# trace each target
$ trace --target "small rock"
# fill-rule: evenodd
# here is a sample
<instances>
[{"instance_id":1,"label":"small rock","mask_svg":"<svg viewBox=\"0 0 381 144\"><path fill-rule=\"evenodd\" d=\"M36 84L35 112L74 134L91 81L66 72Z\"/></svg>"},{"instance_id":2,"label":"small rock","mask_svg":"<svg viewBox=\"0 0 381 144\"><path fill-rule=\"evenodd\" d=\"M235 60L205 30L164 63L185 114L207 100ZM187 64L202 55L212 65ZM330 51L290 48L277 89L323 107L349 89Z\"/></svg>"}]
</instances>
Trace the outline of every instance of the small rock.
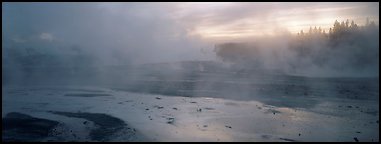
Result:
<instances>
[{"instance_id":1,"label":"small rock","mask_svg":"<svg viewBox=\"0 0 381 144\"><path fill-rule=\"evenodd\" d=\"M154 107L158 108L159 109L165 108L163 106L159 106L155 105Z\"/></svg>"},{"instance_id":2,"label":"small rock","mask_svg":"<svg viewBox=\"0 0 381 144\"><path fill-rule=\"evenodd\" d=\"M347 106L348 108L352 108L352 106Z\"/></svg>"},{"instance_id":3,"label":"small rock","mask_svg":"<svg viewBox=\"0 0 381 144\"><path fill-rule=\"evenodd\" d=\"M208 127L208 125L203 125L203 127Z\"/></svg>"},{"instance_id":4,"label":"small rock","mask_svg":"<svg viewBox=\"0 0 381 144\"><path fill-rule=\"evenodd\" d=\"M178 109L174 107L174 108L171 109L177 110L178 110Z\"/></svg>"},{"instance_id":5,"label":"small rock","mask_svg":"<svg viewBox=\"0 0 381 144\"><path fill-rule=\"evenodd\" d=\"M85 121L82 123L86 125L87 123L87 121Z\"/></svg>"},{"instance_id":6,"label":"small rock","mask_svg":"<svg viewBox=\"0 0 381 144\"><path fill-rule=\"evenodd\" d=\"M149 110L147 107L145 110Z\"/></svg>"},{"instance_id":7,"label":"small rock","mask_svg":"<svg viewBox=\"0 0 381 144\"><path fill-rule=\"evenodd\" d=\"M192 101L194 102L189 102L192 103L198 103L196 102Z\"/></svg>"},{"instance_id":8,"label":"small rock","mask_svg":"<svg viewBox=\"0 0 381 144\"><path fill-rule=\"evenodd\" d=\"M360 131L356 131L356 133L362 133Z\"/></svg>"},{"instance_id":9,"label":"small rock","mask_svg":"<svg viewBox=\"0 0 381 144\"><path fill-rule=\"evenodd\" d=\"M354 139L356 142L360 142L359 141L355 136Z\"/></svg>"},{"instance_id":10,"label":"small rock","mask_svg":"<svg viewBox=\"0 0 381 144\"><path fill-rule=\"evenodd\" d=\"M225 125L225 127L232 129L231 128L233 127Z\"/></svg>"},{"instance_id":11,"label":"small rock","mask_svg":"<svg viewBox=\"0 0 381 144\"><path fill-rule=\"evenodd\" d=\"M168 119L167 123L170 124L172 124L173 123L175 119L173 118L166 118Z\"/></svg>"},{"instance_id":12,"label":"small rock","mask_svg":"<svg viewBox=\"0 0 381 144\"><path fill-rule=\"evenodd\" d=\"M301 136L300 132L298 135Z\"/></svg>"},{"instance_id":13,"label":"small rock","mask_svg":"<svg viewBox=\"0 0 381 144\"><path fill-rule=\"evenodd\" d=\"M162 99L160 97L156 97L156 99Z\"/></svg>"},{"instance_id":14,"label":"small rock","mask_svg":"<svg viewBox=\"0 0 381 144\"><path fill-rule=\"evenodd\" d=\"M197 112L201 112L202 111L201 107L200 109L197 109Z\"/></svg>"}]
</instances>

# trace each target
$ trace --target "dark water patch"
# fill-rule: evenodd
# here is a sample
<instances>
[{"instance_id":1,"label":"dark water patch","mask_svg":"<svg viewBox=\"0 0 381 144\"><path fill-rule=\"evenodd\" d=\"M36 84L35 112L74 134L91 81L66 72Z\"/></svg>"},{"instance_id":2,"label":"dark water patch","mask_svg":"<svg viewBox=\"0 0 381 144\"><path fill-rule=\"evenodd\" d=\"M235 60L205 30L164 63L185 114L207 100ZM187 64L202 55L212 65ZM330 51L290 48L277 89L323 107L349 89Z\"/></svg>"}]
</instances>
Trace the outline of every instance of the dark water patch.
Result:
<instances>
[{"instance_id":1,"label":"dark water patch","mask_svg":"<svg viewBox=\"0 0 381 144\"><path fill-rule=\"evenodd\" d=\"M269 135L262 135L260 136L264 139L268 139L267 140L271 138L273 136Z\"/></svg>"},{"instance_id":2,"label":"dark water patch","mask_svg":"<svg viewBox=\"0 0 381 144\"><path fill-rule=\"evenodd\" d=\"M230 106L239 106L239 104L232 102L226 102L223 104Z\"/></svg>"},{"instance_id":3,"label":"dark water patch","mask_svg":"<svg viewBox=\"0 0 381 144\"><path fill-rule=\"evenodd\" d=\"M206 107L203 109L210 110L215 110L215 108Z\"/></svg>"},{"instance_id":4,"label":"dark water patch","mask_svg":"<svg viewBox=\"0 0 381 144\"><path fill-rule=\"evenodd\" d=\"M39 91L43 90L56 91L71 91L84 92L88 92L101 93L106 91L100 90L95 90L87 89L71 88L65 88L59 87L61 88L54 88L44 87L42 88L32 88L28 90L33 91Z\"/></svg>"},{"instance_id":5,"label":"dark water patch","mask_svg":"<svg viewBox=\"0 0 381 144\"><path fill-rule=\"evenodd\" d=\"M40 141L44 138L48 137L50 132L53 128L59 124L59 122L50 120L32 117L32 116L16 112L11 112L6 115L2 120L2 140L3 142L16 141Z\"/></svg>"},{"instance_id":6,"label":"dark water patch","mask_svg":"<svg viewBox=\"0 0 381 144\"><path fill-rule=\"evenodd\" d=\"M127 124L122 120L105 114L97 113L81 113L83 112L78 113L66 112L50 111L51 113L65 116L69 117L82 118L93 122L100 127L97 127L99 128L93 130L90 132L90 136L92 140L101 141L105 141L109 140L109 137L123 129L123 128L127 126Z\"/></svg>"},{"instance_id":7,"label":"dark water patch","mask_svg":"<svg viewBox=\"0 0 381 144\"><path fill-rule=\"evenodd\" d=\"M280 138L278 139L290 142L296 142L296 140L285 138Z\"/></svg>"},{"instance_id":8,"label":"dark water patch","mask_svg":"<svg viewBox=\"0 0 381 144\"><path fill-rule=\"evenodd\" d=\"M91 97L106 96L113 96L109 94L98 94L84 93L73 93L71 94L65 94L65 96L81 97Z\"/></svg>"}]
</instances>

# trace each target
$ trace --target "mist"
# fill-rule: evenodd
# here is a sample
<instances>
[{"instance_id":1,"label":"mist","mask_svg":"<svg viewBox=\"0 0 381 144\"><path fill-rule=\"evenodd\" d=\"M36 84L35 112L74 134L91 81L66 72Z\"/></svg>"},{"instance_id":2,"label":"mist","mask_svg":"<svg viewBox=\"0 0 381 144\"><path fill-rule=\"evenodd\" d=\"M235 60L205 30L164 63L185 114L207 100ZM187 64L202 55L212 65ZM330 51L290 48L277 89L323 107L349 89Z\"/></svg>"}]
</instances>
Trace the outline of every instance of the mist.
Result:
<instances>
[{"instance_id":1,"label":"mist","mask_svg":"<svg viewBox=\"0 0 381 144\"><path fill-rule=\"evenodd\" d=\"M88 141L92 142L119 141L267 141L271 142L336 141L344 142L353 141L379 142L379 3L237 3L233 2L179 3L166 2L148 3L130 2L124 3L12 3L4 2L2 9L2 141Z\"/></svg>"},{"instance_id":2,"label":"mist","mask_svg":"<svg viewBox=\"0 0 381 144\"><path fill-rule=\"evenodd\" d=\"M378 77L379 69L379 31L378 26L369 24L365 26L358 26L354 23L356 29L348 25L341 28L339 23L332 31L336 31L329 34L325 33L320 30L311 28L310 32L304 33L303 32L294 35L286 31L281 31L275 36L265 36L252 38L243 42L239 42L223 43L216 45L215 50L216 54L220 60L229 63L237 70L251 69L258 70L275 70L284 74L305 76L312 77Z\"/></svg>"},{"instance_id":3,"label":"mist","mask_svg":"<svg viewBox=\"0 0 381 144\"><path fill-rule=\"evenodd\" d=\"M186 32L185 28L178 24L170 17L162 14L170 10L165 4L143 3L107 3L65 3L61 4L49 3L3 3L3 23L2 27L3 31L2 55L3 59L3 77L7 82L9 78L13 78L23 81L23 77L27 77L33 73L27 70L27 67L50 67L50 71L47 75L55 73L66 74L70 71L66 68L77 67L96 78L99 74L96 68L107 66L128 66L149 63L174 62L192 60L209 60L215 58L212 49L206 49L214 44L204 42L196 37L189 37ZM93 66L94 69L90 70L85 69ZM67 71L58 70L59 67ZM13 83L19 80L12 80Z\"/></svg>"}]
</instances>

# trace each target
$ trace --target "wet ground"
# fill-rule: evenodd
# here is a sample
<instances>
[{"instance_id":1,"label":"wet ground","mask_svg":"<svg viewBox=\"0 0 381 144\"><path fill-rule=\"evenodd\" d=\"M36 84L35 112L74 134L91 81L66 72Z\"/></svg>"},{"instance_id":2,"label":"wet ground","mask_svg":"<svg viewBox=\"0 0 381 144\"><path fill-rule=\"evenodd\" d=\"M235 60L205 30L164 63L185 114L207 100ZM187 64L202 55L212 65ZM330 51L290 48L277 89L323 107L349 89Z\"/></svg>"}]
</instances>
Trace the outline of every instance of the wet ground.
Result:
<instances>
[{"instance_id":1,"label":"wet ground","mask_svg":"<svg viewBox=\"0 0 381 144\"><path fill-rule=\"evenodd\" d=\"M39 86L33 87L3 87L3 121L9 119L8 113L12 116L15 112L22 117L32 117L45 127L31 126L48 132L36 139L23 136L35 132L30 129L15 133L9 133L9 128L3 130L3 141L7 141L4 137L19 139L23 141L338 141L342 142L351 141L379 141L379 102L371 99L356 99L336 97L311 97L316 103L293 104L302 101L293 99L274 100L267 102L252 100L241 101L218 98L204 97L192 97L170 96L154 94L135 93L97 87L77 87L47 86L43 87ZM91 97L75 96L67 96L67 94L85 94L92 95ZM281 105L285 103L292 106ZM277 102L282 103L272 105Z\"/></svg>"}]
</instances>

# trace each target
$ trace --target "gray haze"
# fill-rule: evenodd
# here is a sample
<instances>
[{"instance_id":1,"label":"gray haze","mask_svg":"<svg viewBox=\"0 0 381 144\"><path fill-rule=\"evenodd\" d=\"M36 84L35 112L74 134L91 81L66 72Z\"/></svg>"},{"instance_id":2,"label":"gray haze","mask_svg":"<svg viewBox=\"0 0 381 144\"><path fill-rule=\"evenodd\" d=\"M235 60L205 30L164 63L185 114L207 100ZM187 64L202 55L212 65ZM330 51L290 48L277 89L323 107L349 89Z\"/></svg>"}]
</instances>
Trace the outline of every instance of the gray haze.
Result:
<instances>
[{"instance_id":1,"label":"gray haze","mask_svg":"<svg viewBox=\"0 0 381 144\"><path fill-rule=\"evenodd\" d=\"M103 6L103 3L3 3L2 25L3 33L3 48L11 48L28 47L37 49L47 53L57 53L62 54L69 53L75 47L93 56L97 57L97 64L130 64L166 61L173 61L203 59L208 58L200 53L200 49L207 47L198 40L186 37L185 28L179 26L166 15L167 12L165 7L150 3L126 3L119 5L114 5L110 3Z\"/></svg>"},{"instance_id":2,"label":"gray haze","mask_svg":"<svg viewBox=\"0 0 381 144\"><path fill-rule=\"evenodd\" d=\"M133 78L138 79L134 74L142 71L125 71L134 69L142 64L157 63L168 63L163 65L144 65L142 69L148 73L146 67L155 67L167 75L176 78L182 78L185 74L175 70L187 66L187 71L219 68L223 70L230 61L222 61L214 47L221 44L239 40L249 43L249 52L237 56L244 61L233 61L234 65L229 71L240 71L250 69L266 69L279 71L283 74L310 76L378 76L379 43L378 38L378 8L374 7L379 3L351 3L347 4L337 3L319 3L315 6L308 3L298 3L294 4L286 3L2 3L2 52L3 82L23 82L30 81L31 84L45 80L55 83L57 79L67 80L66 76L71 77L73 81L79 81L96 80L104 82L128 81ZM313 22L321 19L325 22L323 15L336 12L344 15L337 18L349 17L368 16L377 24L377 31L372 31L369 37L365 31L365 37L359 36L355 38L355 43L339 45L340 49L325 51L328 46L325 41L313 40L309 41L304 45L317 51L310 55L302 57L298 56L292 48L294 33L281 23L296 22L300 20L307 20ZM208 68L199 63L185 63L188 66L167 64L181 61L213 61L218 63L211 64L207 62ZM311 8L307 15L295 15L289 11L301 11ZM326 59L327 66L311 61L317 58ZM264 33L261 29L270 29L275 36ZM364 24L364 19L355 22ZM247 31L257 35L252 37ZM289 17L294 21L285 21ZM215 36L220 36L217 41ZM314 16L311 20L308 16ZM254 64L259 62L261 66ZM153 69L152 73L158 72Z\"/></svg>"}]
</instances>

